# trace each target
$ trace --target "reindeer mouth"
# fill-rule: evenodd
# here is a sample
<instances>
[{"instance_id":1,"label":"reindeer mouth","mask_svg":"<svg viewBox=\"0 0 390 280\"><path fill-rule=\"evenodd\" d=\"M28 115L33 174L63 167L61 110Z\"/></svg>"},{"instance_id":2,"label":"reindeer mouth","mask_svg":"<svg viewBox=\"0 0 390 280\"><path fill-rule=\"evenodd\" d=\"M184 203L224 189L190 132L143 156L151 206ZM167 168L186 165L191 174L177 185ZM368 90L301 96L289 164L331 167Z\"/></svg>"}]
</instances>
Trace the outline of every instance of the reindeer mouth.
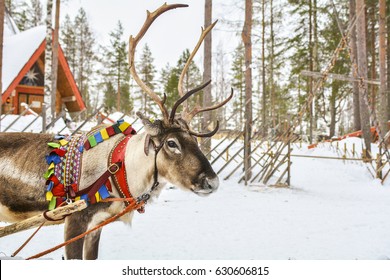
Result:
<instances>
[{"instance_id":1,"label":"reindeer mouth","mask_svg":"<svg viewBox=\"0 0 390 280\"><path fill-rule=\"evenodd\" d=\"M194 190L196 189L191 189L192 192L199 196L204 197L208 196L209 195L215 191L211 189L211 190L200 189Z\"/></svg>"}]
</instances>

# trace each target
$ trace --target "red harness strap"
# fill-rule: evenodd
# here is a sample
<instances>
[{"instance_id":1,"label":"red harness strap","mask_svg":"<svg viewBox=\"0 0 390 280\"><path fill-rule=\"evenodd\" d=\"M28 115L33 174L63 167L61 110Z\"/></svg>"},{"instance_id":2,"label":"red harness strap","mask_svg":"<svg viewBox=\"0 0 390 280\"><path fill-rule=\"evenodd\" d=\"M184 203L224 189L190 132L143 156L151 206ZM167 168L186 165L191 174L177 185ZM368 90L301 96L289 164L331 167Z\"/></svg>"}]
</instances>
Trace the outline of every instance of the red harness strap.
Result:
<instances>
[{"instance_id":1,"label":"red harness strap","mask_svg":"<svg viewBox=\"0 0 390 280\"><path fill-rule=\"evenodd\" d=\"M133 134L127 134L123 139L116 143L115 148L111 151L108 164L111 166L119 162L121 163L121 166L117 172L111 176L112 181L117 189L121 196L121 197L130 199L136 201L136 199L131 195L127 179L126 169L125 164L125 157L127 144L129 140ZM144 208L143 206L136 211L144 214ZM132 203L131 201L124 201L126 206Z\"/></svg>"},{"instance_id":2,"label":"red harness strap","mask_svg":"<svg viewBox=\"0 0 390 280\"><path fill-rule=\"evenodd\" d=\"M136 132L131 126L123 132L126 136L116 143L113 149L111 150L108 161L108 168L106 172L100 177L89 187L76 193L77 197L86 194L88 195L89 200L92 204L96 203L95 193L97 192L102 185L106 185L109 191L112 191L110 182L109 178L111 178L121 197L124 198L128 198L124 202L126 206L133 204L138 205L137 200L131 195L129 187L127 180L125 164L125 156L127 144L129 140ZM144 213L144 208L140 205L141 206L136 208L140 213Z\"/></svg>"},{"instance_id":3,"label":"red harness strap","mask_svg":"<svg viewBox=\"0 0 390 280\"><path fill-rule=\"evenodd\" d=\"M130 193L129 188L126 177L126 170L124 164L126 149L127 144L132 135L131 134L126 136L123 139L117 143L116 144L115 148L111 151L111 153L109 157L109 164L110 166L116 164L114 163L122 162L121 166L117 172L112 177L114 184L117 188L121 196L126 198L130 198L132 197Z\"/></svg>"}]
</instances>

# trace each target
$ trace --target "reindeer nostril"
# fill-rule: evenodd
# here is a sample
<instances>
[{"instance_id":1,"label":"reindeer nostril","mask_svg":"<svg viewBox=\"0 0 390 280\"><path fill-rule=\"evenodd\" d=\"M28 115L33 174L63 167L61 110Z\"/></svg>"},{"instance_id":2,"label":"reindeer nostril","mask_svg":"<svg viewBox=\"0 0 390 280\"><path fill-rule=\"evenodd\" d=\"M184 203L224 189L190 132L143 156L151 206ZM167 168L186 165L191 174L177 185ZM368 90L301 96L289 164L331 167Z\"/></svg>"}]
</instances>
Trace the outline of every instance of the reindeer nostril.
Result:
<instances>
[{"instance_id":1,"label":"reindeer nostril","mask_svg":"<svg viewBox=\"0 0 390 280\"><path fill-rule=\"evenodd\" d=\"M206 177L204 187L206 189L213 189L212 185L210 184L208 179Z\"/></svg>"},{"instance_id":2,"label":"reindeer nostril","mask_svg":"<svg viewBox=\"0 0 390 280\"><path fill-rule=\"evenodd\" d=\"M218 177L211 178L207 177L204 177L202 180L202 188L206 190L216 190L218 188L219 184L219 182Z\"/></svg>"}]
</instances>

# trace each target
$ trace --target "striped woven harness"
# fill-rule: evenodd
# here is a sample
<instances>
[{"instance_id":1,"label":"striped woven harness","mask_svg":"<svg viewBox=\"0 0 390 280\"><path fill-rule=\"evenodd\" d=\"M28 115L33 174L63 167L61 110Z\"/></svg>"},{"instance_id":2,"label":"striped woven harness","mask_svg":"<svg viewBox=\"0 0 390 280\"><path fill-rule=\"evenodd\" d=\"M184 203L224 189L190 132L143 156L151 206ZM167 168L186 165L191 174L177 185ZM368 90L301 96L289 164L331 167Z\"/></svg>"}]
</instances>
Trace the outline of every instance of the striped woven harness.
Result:
<instances>
[{"instance_id":1,"label":"striped woven harness","mask_svg":"<svg viewBox=\"0 0 390 280\"><path fill-rule=\"evenodd\" d=\"M71 137L57 136L54 138L59 142L52 142L47 145L54 149L46 157L46 161L49 167L44 176L46 180L46 199L49 203L48 209L52 210L64 203L84 199L90 204L96 203L110 196L112 189L111 184L109 179L111 178L115 186L122 197L128 198L132 198L127 184L125 167L124 166L124 156L127 142L136 132L127 122L119 121L113 125L90 133ZM90 186L79 191L79 184L81 172L81 165L83 152L93 148L109 138L119 134L125 135L116 144L110 155L107 171ZM143 214L144 209L136 209Z\"/></svg>"}]
</instances>

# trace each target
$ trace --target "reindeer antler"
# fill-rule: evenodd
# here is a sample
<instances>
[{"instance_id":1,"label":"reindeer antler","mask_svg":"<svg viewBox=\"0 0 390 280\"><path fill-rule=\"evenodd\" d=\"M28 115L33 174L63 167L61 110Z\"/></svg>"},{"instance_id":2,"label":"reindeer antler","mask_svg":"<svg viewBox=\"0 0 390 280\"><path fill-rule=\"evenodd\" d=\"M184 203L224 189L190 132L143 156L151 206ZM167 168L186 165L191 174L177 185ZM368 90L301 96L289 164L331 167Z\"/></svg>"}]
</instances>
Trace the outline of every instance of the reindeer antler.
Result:
<instances>
[{"instance_id":1,"label":"reindeer antler","mask_svg":"<svg viewBox=\"0 0 390 280\"><path fill-rule=\"evenodd\" d=\"M129 41L129 61L130 71L133 77L136 82L146 94L150 96L157 104L162 112L163 116L164 123L168 123L169 119L168 111L164 104L165 98L163 100L149 87L140 79L135 68L134 58L135 54L135 50L139 41L141 40L155 19L166 11L178 8L189 7L185 4L175 4L167 5L166 3L153 12L147 11L147 17L141 29L136 37L130 36Z\"/></svg>"},{"instance_id":2,"label":"reindeer antler","mask_svg":"<svg viewBox=\"0 0 390 280\"><path fill-rule=\"evenodd\" d=\"M182 119L188 123L197 113L213 110L223 106L233 97L233 88L230 96L219 104L210 107L202 108L197 105L191 112L189 112L186 100L192 95L200 91L204 88L209 85L211 81L209 81L198 87L184 94L183 83L184 77L188 70L190 64L205 38L217 23L216 21L206 28L202 30L200 37L197 44L191 53L181 73L178 84L178 91L181 97L174 105L170 114L165 106L166 96L162 99L149 87L140 79L135 68L134 62L135 50L138 43L142 38L156 18L165 12L177 8L188 7L188 5L182 4L177 4L167 5L166 3L153 12L147 11L147 17L144 24L136 37L130 36L129 43L129 62L131 74L136 82L146 94L150 96L158 105L163 115L163 122L168 125L174 123L176 111L179 106L184 103L184 107L182 113ZM209 137L215 134L219 127L219 123L217 122L216 128L212 131L208 133L197 133L189 130L189 133L195 136L202 137Z\"/></svg>"}]
</instances>

